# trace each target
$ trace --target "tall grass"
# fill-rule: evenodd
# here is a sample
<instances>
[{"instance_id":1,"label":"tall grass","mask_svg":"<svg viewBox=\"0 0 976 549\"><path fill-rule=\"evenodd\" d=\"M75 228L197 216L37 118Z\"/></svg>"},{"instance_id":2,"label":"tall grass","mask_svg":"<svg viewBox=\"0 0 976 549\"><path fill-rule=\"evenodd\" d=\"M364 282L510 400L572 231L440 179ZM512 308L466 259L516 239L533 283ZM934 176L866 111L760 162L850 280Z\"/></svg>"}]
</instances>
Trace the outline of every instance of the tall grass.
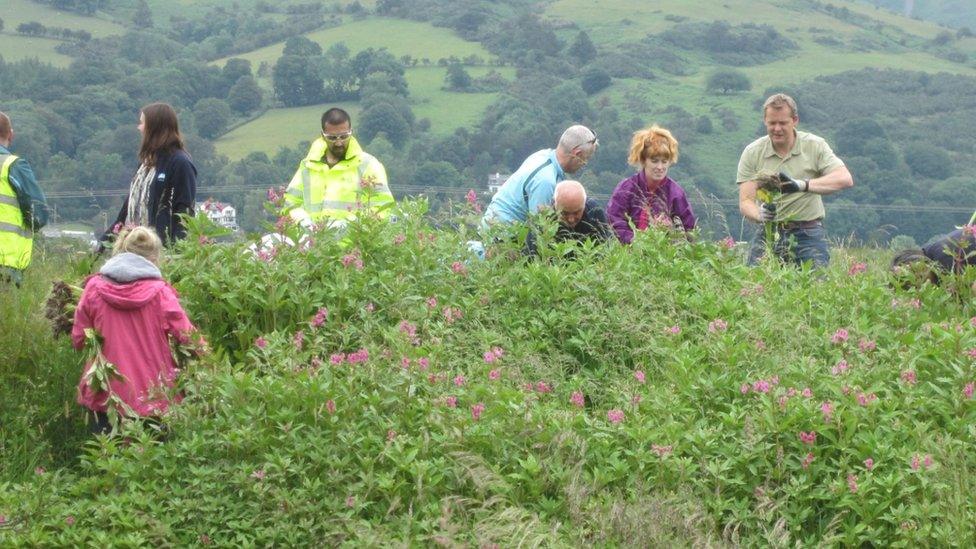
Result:
<instances>
[{"instance_id":1,"label":"tall grass","mask_svg":"<svg viewBox=\"0 0 976 549\"><path fill-rule=\"evenodd\" d=\"M80 376L80 355L71 349L67 338L54 339L43 313L43 305L52 281L74 272L78 249L69 242L45 241L39 239L35 244L35 258L25 275L23 287L17 289L7 283L0 289L0 380L0 481L18 480L33 474L35 468L49 469L74 466L81 446L86 437L83 414L75 402L75 387Z\"/></svg>"}]
</instances>

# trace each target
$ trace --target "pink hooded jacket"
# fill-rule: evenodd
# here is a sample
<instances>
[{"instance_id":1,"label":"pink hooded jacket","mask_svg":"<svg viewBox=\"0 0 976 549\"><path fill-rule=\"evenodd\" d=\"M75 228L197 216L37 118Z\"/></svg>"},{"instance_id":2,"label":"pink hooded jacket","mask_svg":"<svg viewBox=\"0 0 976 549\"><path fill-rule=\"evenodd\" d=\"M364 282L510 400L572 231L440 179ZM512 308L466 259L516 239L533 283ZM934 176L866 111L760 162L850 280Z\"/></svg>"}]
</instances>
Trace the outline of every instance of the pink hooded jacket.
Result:
<instances>
[{"instance_id":1,"label":"pink hooded jacket","mask_svg":"<svg viewBox=\"0 0 976 549\"><path fill-rule=\"evenodd\" d=\"M123 252L111 258L102 268L99 274L88 280L75 314L72 338L74 348L81 350L85 341L84 329L93 327L103 338L103 354L126 379L110 383L113 392L141 416L158 416L166 411L171 401L166 400L177 374L176 365L169 346L169 336L183 340L194 328L180 305L176 291L162 279L157 267L141 256ZM78 388L78 403L94 411L106 411L107 394L94 392L82 379ZM180 401L179 395L175 395L174 401Z\"/></svg>"}]
</instances>

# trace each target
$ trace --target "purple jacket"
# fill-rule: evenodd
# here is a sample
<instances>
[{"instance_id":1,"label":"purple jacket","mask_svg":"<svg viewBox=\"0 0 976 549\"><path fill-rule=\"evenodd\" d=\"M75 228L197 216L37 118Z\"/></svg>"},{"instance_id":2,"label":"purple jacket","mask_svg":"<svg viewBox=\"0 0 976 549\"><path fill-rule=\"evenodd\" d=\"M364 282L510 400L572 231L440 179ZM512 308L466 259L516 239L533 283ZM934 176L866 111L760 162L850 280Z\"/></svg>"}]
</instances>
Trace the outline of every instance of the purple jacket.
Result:
<instances>
[{"instance_id":1,"label":"purple jacket","mask_svg":"<svg viewBox=\"0 0 976 549\"><path fill-rule=\"evenodd\" d=\"M639 170L635 175L621 181L614 191L607 208L608 220L622 243L629 244L634 236L631 223L639 229L647 228L649 218L663 216L669 220L678 217L685 230L691 231L696 226L696 219L682 187L668 176L651 197L649 192L646 177L643 170Z\"/></svg>"}]
</instances>

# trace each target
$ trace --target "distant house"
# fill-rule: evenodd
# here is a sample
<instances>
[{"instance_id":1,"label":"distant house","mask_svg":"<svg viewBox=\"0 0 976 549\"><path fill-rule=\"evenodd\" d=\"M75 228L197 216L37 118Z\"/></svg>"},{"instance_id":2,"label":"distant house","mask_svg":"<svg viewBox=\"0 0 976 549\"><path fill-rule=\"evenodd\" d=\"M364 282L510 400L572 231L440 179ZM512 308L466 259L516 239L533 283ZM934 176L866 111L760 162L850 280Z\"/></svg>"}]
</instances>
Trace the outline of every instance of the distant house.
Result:
<instances>
[{"instance_id":1,"label":"distant house","mask_svg":"<svg viewBox=\"0 0 976 549\"><path fill-rule=\"evenodd\" d=\"M510 176L512 174L502 174L497 172L493 174L489 174L487 186L489 195L494 196L499 189Z\"/></svg>"},{"instance_id":2,"label":"distant house","mask_svg":"<svg viewBox=\"0 0 976 549\"><path fill-rule=\"evenodd\" d=\"M238 227L236 220L236 209L229 204L224 203L211 199L205 201L196 203L196 208L198 213L204 213L212 221L217 225L237 231Z\"/></svg>"}]
</instances>

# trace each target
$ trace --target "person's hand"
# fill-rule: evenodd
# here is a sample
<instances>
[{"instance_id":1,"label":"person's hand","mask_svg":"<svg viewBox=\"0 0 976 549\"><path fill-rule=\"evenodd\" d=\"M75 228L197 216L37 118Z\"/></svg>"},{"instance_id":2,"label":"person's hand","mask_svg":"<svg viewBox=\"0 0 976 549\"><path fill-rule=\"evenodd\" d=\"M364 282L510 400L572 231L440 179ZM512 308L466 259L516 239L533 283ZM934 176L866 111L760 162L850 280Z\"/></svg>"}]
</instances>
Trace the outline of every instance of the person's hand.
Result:
<instances>
[{"instance_id":1,"label":"person's hand","mask_svg":"<svg viewBox=\"0 0 976 549\"><path fill-rule=\"evenodd\" d=\"M784 172L780 172L778 175L781 182L780 190L784 194L789 194L799 192L807 192L809 189L809 180L802 180L794 179Z\"/></svg>"},{"instance_id":2,"label":"person's hand","mask_svg":"<svg viewBox=\"0 0 976 549\"><path fill-rule=\"evenodd\" d=\"M776 208L775 204L769 204L761 202L760 201L758 211L759 209L759 223L766 223L771 222L775 220L776 212Z\"/></svg>"}]
</instances>

